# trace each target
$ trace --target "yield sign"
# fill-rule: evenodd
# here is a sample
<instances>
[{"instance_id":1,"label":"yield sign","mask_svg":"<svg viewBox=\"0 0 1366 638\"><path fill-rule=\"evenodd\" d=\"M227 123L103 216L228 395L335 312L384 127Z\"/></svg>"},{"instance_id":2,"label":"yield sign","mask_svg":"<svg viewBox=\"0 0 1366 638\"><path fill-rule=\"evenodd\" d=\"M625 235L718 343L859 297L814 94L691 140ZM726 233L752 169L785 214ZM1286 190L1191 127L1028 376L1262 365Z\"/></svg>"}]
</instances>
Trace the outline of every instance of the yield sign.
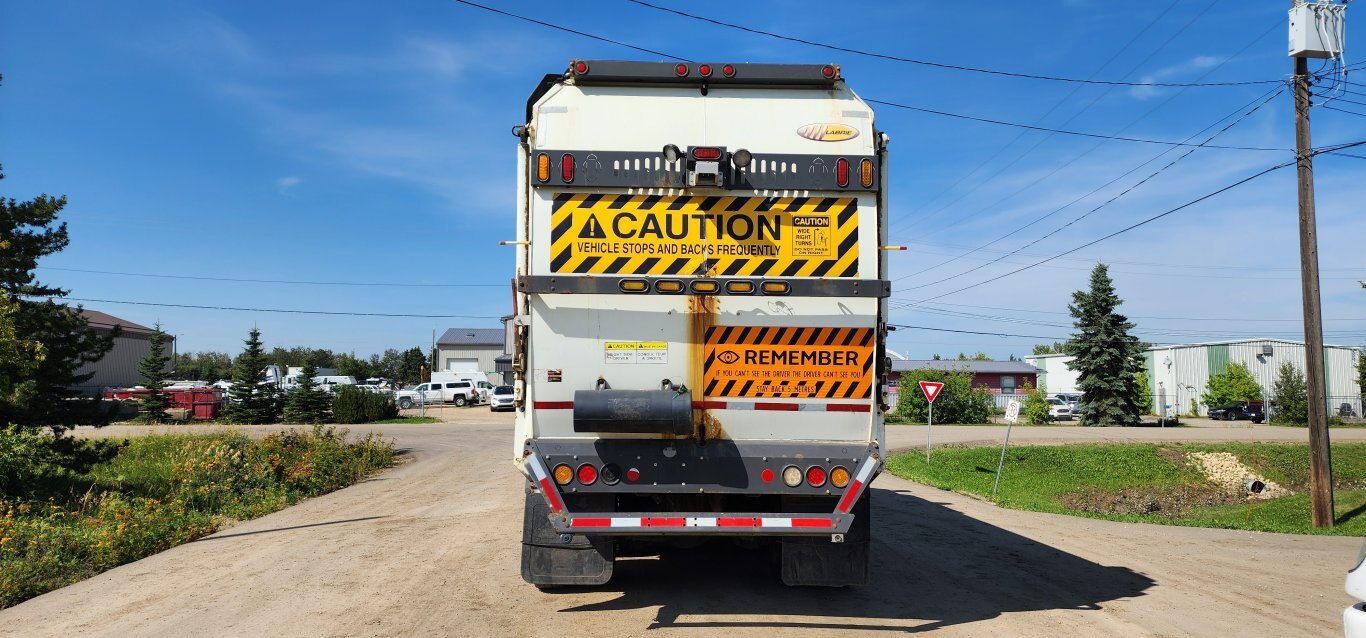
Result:
<instances>
[{"instance_id":1,"label":"yield sign","mask_svg":"<svg viewBox=\"0 0 1366 638\"><path fill-rule=\"evenodd\" d=\"M920 381L919 385L926 398L929 403L933 403L944 386L944 383L931 381Z\"/></svg>"}]
</instances>

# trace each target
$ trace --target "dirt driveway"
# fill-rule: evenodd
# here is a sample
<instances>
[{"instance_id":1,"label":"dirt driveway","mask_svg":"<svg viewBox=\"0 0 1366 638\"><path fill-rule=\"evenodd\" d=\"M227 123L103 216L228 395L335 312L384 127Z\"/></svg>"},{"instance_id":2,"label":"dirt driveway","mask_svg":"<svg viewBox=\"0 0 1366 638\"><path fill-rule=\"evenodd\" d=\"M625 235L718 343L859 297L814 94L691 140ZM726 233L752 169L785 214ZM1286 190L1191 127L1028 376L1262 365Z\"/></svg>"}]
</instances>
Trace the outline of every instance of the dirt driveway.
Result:
<instances>
[{"instance_id":1,"label":"dirt driveway","mask_svg":"<svg viewBox=\"0 0 1366 638\"><path fill-rule=\"evenodd\" d=\"M862 635L936 630L950 636L1340 635L1343 575L1362 539L1298 536L1127 524L1009 510L884 475L874 483L874 582L868 587L839 590L785 588L765 556L733 550L675 552L659 558L620 560L612 584L543 594L517 576L523 482L508 463L512 450L509 416L469 409L466 423L379 427L407 451L412 461L374 479L143 560L0 612L0 634L22 636L112 635L196 636L279 635L324 636L488 635L609 636L658 635ZM100 435L134 434L105 429Z\"/></svg>"}]
</instances>

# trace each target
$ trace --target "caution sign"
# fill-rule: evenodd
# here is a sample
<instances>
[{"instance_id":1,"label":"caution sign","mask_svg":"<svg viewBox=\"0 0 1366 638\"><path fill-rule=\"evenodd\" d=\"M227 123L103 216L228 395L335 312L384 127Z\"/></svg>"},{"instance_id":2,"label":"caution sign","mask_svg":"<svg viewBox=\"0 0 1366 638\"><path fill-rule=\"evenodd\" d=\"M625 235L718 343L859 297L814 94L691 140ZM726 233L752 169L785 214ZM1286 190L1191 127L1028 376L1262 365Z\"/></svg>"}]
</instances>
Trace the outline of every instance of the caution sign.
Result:
<instances>
[{"instance_id":1,"label":"caution sign","mask_svg":"<svg viewBox=\"0 0 1366 638\"><path fill-rule=\"evenodd\" d=\"M667 342L651 341L605 341L604 346L604 364L663 364L668 362Z\"/></svg>"},{"instance_id":2,"label":"caution sign","mask_svg":"<svg viewBox=\"0 0 1366 638\"><path fill-rule=\"evenodd\" d=\"M731 326L707 328L705 337L704 380L706 397L832 398L859 399L870 398L873 384L874 328L840 328Z\"/></svg>"},{"instance_id":3,"label":"caution sign","mask_svg":"<svg viewBox=\"0 0 1366 638\"><path fill-rule=\"evenodd\" d=\"M668 275L826 277L856 277L858 273L858 199L849 197L806 198L802 197L662 196L618 194L557 193L554 198L551 219L551 271L557 273L636 275Z\"/></svg>"}]
</instances>

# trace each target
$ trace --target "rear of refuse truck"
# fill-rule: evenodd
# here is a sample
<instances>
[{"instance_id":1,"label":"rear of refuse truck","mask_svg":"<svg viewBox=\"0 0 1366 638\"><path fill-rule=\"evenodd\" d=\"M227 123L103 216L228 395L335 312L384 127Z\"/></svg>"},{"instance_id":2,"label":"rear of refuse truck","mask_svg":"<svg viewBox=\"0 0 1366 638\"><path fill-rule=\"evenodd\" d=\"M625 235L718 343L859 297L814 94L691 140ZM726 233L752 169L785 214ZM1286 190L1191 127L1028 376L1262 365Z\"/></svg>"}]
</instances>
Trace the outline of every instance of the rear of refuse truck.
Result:
<instances>
[{"instance_id":1,"label":"rear of refuse truck","mask_svg":"<svg viewBox=\"0 0 1366 638\"><path fill-rule=\"evenodd\" d=\"M834 586L865 583L869 564L870 497L867 487L883 464L886 309L886 137L875 128L872 110L847 87L835 65L707 64L574 60L566 73L546 76L528 99L526 124L519 127L517 268L513 329L516 403L515 464L527 478L521 572L525 580L540 586L602 584L611 578L615 556L653 553L668 545L698 546L705 537L731 537L751 546L777 543L784 583Z\"/></svg>"}]
</instances>

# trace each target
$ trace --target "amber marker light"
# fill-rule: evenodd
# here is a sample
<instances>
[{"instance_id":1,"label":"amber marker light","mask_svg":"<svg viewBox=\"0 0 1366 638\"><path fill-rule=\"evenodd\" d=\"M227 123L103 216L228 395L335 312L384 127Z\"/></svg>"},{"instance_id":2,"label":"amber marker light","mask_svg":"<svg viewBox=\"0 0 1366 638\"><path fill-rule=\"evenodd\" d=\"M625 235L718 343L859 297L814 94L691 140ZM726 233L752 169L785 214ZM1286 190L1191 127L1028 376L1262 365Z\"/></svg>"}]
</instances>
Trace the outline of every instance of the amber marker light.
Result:
<instances>
[{"instance_id":1,"label":"amber marker light","mask_svg":"<svg viewBox=\"0 0 1366 638\"><path fill-rule=\"evenodd\" d=\"M664 293L678 293L683 291L684 287L683 282L678 280L660 280L655 282L655 288L657 292Z\"/></svg>"},{"instance_id":2,"label":"amber marker light","mask_svg":"<svg viewBox=\"0 0 1366 638\"><path fill-rule=\"evenodd\" d=\"M848 470L840 465L831 470L829 476L831 484L838 488L843 488L847 486L850 479L850 475Z\"/></svg>"},{"instance_id":3,"label":"amber marker light","mask_svg":"<svg viewBox=\"0 0 1366 638\"><path fill-rule=\"evenodd\" d=\"M560 464L554 468L553 473L556 483L560 485L567 485L574 479L574 470L568 464Z\"/></svg>"},{"instance_id":4,"label":"amber marker light","mask_svg":"<svg viewBox=\"0 0 1366 638\"><path fill-rule=\"evenodd\" d=\"M720 283L710 280L696 280L690 283L691 292L695 294L714 294L720 290Z\"/></svg>"},{"instance_id":5,"label":"amber marker light","mask_svg":"<svg viewBox=\"0 0 1366 638\"><path fill-rule=\"evenodd\" d=\"M543 183L550 181L550 159L546 153L540 153L537 158L537 180Z\"/></svg>"},{"instance_id":6,"label":"amber marker light","mask_svg":"<svg viewBox=\"0 0 1366 638\"><path fill-rule=\"evenodd\" d=\"M754 283L747 281L731 281L726 283L726 291L731 294L753 294L755 291L755 287Z\"/></svg>"},{"instance_id":7,"label":"amber marker light","mask_svg":"<svg viewBox=\"0 0 1366 638\"><path fill-rule=\"evenodd\" d=\"M645 280L635 279L625 279L620 281L619 287L623 292L634 293L642 293L648 291L648 284Z\"/></svg>"},{"instance_id":8,"label":"amber marker light","mask_svg":"<svg viewBox=\"0 0 1366 638\"><path fill-rule=\"evenodd\" d=\"M787 295L790 291L791 287L788 282L780 281L764 281L761 287L764 294L773 295Z\"/></svg>"},{"instance_id":9,"label":"amber marker light","mask_svg":"<svg viewBox=\"0 0 1366 638\"><path fill-rule=\"evenodd\" d=\"M869 159L865 158L860 161L859 172L861 185L866 188L871 187L873 183L873 162Z\"/></svg>"}]
</instances>

